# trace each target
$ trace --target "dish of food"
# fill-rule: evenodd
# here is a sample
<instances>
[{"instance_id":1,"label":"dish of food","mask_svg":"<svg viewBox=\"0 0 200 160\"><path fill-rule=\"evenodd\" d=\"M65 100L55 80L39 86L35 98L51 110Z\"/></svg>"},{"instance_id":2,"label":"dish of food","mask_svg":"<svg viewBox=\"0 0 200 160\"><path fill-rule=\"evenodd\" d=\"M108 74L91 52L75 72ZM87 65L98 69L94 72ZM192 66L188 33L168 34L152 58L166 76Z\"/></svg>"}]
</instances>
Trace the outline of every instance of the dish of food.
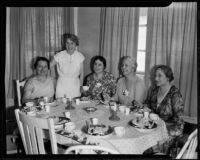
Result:
<instances>
[{"instance_id":1,"label":"dish of food","mask_svg":"<svg viewBox=\"0 0 200 160\"><path fill-rule=\"evenodd\" d=\"M136 117L136 118L130 121L129 124L133 127L139 131L144 132L148 132L154 130L156 127L157 129L157 124L155 123L156 122L150 119L147 119L143 117Z\"/></svg>"},{"instance_id":2,"label":"dish of food","mask_svg":"<svg viewBox=\"0 0 200 160\"><path fill-rule=\"evenodd\" d=\"M92 113L96 111L98 109L94 107L84 107L86 108L82 108L88 113Z\"/></svg>"},{"instance_id":3,"label":"dish of food","mask_svg":"<svg viewBox=\"0 0 200 160\"><path fill-rule=\"evenodd\" d=\"M42 110L41 107L37 106L28 107L26 106L24 107L20 110L27 113L28 112L38 112L38 111Z\"/></svg>"},{"instance_id":4,"label":"dish of food","mask_svg":"<svg viewBox=\"0 0 200 160\"><path fill-rule=\"evenodd\" d=\"M69 118L63 117L58 117L56 116L51 118L55 119L54 120L55 125L63 124L68 122L72 122L71 121Z\"/></svg>"},{"instance_id":5,"label":"dish of food","mask_svg":"<svg viewBox=\"0 0 200 160\"><path fill-rule=\"evenodd\" d=\"M71 122L71 120L65 117L61 117L60 117L55 116L50 118L53 118L55 125L55 129L58 130L63 129L65 125L65 123Z\"/></svg>"},{"instance_id":6,"label":"dish of food","mask_svg":"<svg viewBox=\"0 0 200 160\"><path fill-rule=\"evenodd\" d=\"M113 128L111 126L107 126L103 124L99 124L97 125L91 125L83 127L83 132L91 136L99 137L104 138L110 136L113 132Z\"/></svg>"}]
</instances>

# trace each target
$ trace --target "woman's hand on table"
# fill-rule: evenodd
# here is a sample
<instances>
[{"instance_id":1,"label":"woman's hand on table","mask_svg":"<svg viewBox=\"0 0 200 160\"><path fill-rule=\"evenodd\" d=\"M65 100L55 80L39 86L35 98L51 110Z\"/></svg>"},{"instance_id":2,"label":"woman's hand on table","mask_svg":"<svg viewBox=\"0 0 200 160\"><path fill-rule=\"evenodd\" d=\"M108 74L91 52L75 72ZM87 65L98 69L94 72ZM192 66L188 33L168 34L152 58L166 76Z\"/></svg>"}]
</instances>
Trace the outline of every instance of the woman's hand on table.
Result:
<instances>
[{"instance_id":1,"label":"woman's hand on table","mask_svg":"<svg viewBox=\"0 0 200 160\"><path fill-rule=\"evenodd\" d=\"M111 96L110 98L109 94L106 93L102 93L102 96L105 102L109 102L111 100Z\"/></svg>"},{"instance_id":2,"label":"woman's hand on table","mask_svg":"<svg viewBox=\"0 0 200 160\"><path fill-rule=\"evenodd\" d=\"M135 108L139 108L140 109L144 108L144 105L142 103L135 100L134 101L133 99L132 104L134 107Z\"/></svg>"},{"instance_id":3,"label":"woman's hand on table","mask_svg":"<svg viewBox=\"0 0 200 160\"><path fill-rule=\"evenodd\" d=\"M89 90L85 91L83 88L83 86L80 86L80 92L84 95L82 96L86 96L90 95L90 91Z\"/></svg>"}]
</instances>

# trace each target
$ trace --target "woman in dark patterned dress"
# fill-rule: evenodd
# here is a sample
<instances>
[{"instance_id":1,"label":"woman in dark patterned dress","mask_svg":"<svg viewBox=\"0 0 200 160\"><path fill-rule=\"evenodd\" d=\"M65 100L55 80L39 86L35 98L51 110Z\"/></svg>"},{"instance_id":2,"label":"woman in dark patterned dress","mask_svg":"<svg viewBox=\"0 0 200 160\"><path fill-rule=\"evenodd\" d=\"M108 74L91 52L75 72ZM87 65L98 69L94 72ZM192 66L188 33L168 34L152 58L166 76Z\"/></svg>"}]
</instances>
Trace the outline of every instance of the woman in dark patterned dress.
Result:
<instances>
[{"instance_id":1,"label":"woman in dark patterned dress","mask_svg":"<svg viewBox=\"0 0 200 160\"><path fill-rule=\"evenodd\" d=\"M111 73L105 71L106 67L106 61L104 57L100 56L95 56L94 58L93 56L91 63L91 67L92 73L87 76L86 81L86 86L89 86L89 91L86 92L82 91L84 96L82 99L87 99L100 101L99 100L107 101L115 94L116 90L116 81L114 77Z\"/></svg>"},{"instance_id":2,"label":"woman in dark patterned dress","mask_svg":"<svg viewBox=\"0 0 200 160\"><path fill-rule=\"evenodd\" d=\"M155 70L155 83L156 85L152 87L151 88L148 92L146 102L145 100L145 105L152 110L152 112L158 114L161 119L165 121L166 125L169 135L169 141L164 144L165 145L154 147L154 149L161 149L162 147L162 151L167 152L168 148L172 144L175 137L181 135L183 130L184 123L181 117L183 115L184 111L184 104L181 93L180 92L178 88L177 88L173 85L171 83L174 78L173 73L170 67L165 65L158 65Z\"/></svg>"}]
</instances>

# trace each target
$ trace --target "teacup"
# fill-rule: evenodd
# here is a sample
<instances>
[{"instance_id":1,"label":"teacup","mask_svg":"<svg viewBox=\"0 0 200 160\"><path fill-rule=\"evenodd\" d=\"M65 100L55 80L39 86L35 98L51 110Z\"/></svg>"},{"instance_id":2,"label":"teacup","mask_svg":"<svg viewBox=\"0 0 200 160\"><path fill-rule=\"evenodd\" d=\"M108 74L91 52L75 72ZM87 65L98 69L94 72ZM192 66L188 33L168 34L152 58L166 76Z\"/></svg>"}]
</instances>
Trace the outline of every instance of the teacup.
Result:
<instances>
[{"instance_id":1,"label":"teacup","mask_svg":"<svg viewBox=\"0 0 200 160\"><path fill-rule=\"evenodd\" d=\"M78 105L80 104L80 99L78 97L75 101L77 106Z\"/></svg>"},{"instance_id":2,"label":"teacup","mask_svg":"<svg viewBox=\"0 0 200 160\"><path fill-rule=\"evenodd\" d=\"M117 107L116 103L113 105L109 107L114 111L117 111Z\"/></svg>"},{"instance_id":3,"label":"teacup","mask_svg":"<svg viewBox=\"0 0 200 160\"><path fill-rule=\"evenodd\" d=\"M65 112L65 117L70 119L70 112Z\"/></svg>"},{"instance_id":4,"label":"teacup","mask_svg":"<svg viewBox=\"0 0 200 160\"><path fill-rule=\"evenodd\" d=\"M66 104L67 102L67 100L64 96L62 99L62 103Z\"/></svg>"},{"instance_id":5,"label":"teacup","mask_svg":"<svg viewBox=\"0 0 200 160\"><path fill-rule=\"evenodd\" d=\"M130 108L126 107L125 110L125 114L128 115L130 114Z\"/></svg>"},{"instance_id":6,"label":"teacup","mask_svg":"<svg viewBox=\"0 0 200 160\"><path fill-rule=\"evenodd\" d=\"M125 133L125 128L121 126L118 126L114 128L115 133L118 137L122 137Z\"/></svg>"},{"instance_id":7,"label":"teacup","mask_svg":"<svg viewBox=\"0 0 200 160\"><path fill-rule=\"evenodd\" d=\"M97 125L98 123L98 119L96 118L92 118L92 123L93 125Z\"/></svg>"},{"instance_id":8,"label":"teacup","mask_svg":"<svg viewBox=\"0 0 200 160\"><path fill-rule=\"evenodd\" d=\"M51 99L50 97L43 97L45 103L50 103Z\"/></svg>"},{"instance_id":9,"label":"teacup","mask_svg":"<svg viewBox=\"0 0 200 160\"><path fill-rule=\"evenodd\" d=\"M45 105L45 110L46 112L50 112L50 106L49 105Z\"/></svg>"},{"instance_id":10,"label":"teacup","mask_svg":"<svg viewBox=\"0 0 200 160\"><path fill-rule=\"evenodd\" d=\"M119 111L123 113L125 112L126 106L121 105L120 107L119 105Z\"/></svg>"},{"instance_id":11,"label":"teacup","mask_svg":"<svg viewBox=\"0 0 200 160\"><path fill-rule=\"evenodd\" d=\"M89 86L82 86L82 87L84 91L88 91L89 90Z\"/></svg>"},{"instance_id":12,"label":"teacup","mask_svg":"<svg viewBox=\"0 0 200 160\"><path fill-rule=\"evenodd\" d=\"M42 101L40 102L39 103L40 106L43 110L44 108L45 103Z\"/></svg>"},{"instance_id":13,"label":"teacup","mask_svg":"<svg viewBox=\"0 0 200 160\"><path fill-rule=\"evenodd\" d=\"M69 133L70 133L74 130L76 126L74 122L67 122L69 123L65 123L65 131Z\"/></svg>"}]
</instances>

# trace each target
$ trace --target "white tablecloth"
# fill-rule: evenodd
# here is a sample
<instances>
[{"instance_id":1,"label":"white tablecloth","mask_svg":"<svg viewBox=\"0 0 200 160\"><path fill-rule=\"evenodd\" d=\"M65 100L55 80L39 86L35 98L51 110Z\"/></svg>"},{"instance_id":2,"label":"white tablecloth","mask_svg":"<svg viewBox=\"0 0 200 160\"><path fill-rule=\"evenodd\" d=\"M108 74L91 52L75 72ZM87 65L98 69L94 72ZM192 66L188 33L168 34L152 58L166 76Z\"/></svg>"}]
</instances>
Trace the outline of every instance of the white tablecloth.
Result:
<instances>
[{"instance_id":1,"label":"white tablecloth","mask_svg":"<svg viewBox=\"0 0 200 160\"><path fill-rule=\"evenodd\" d=\"M72 104L74 105L76 109L74 110L67 110L65 109L66 105L62 104L57 106L51 106L50 113L47 113L43 111L36 115L42 117L46 118L50 116L64 116L64 112L69 111L71 114L71 119L76 125L76 129L80 129L81 131L82 127L86 124L85 120L90 121L91 118L98 118L100 123L107 125L114 126L124 126L126 130L126 131L125 135L121 137L117 137L114 133L111 135L105 138L98 138L85 134L85 136L88 136L89 141L99 143L99 145L116 150L123 154L141 154L147 149L155 145L159 142L164 141L168 139L168 135L165 123L164 121L160 119L157 121L158 127L156 128L152 131L145 133L141 132L137 130L133 127L128 124L128 122L136 116L134 113L130 114L131 115L126 115L120 112L119 111L117 115L120 117L120 121L111 121L109 120L110 114L108 107L101 105L96 105L93 103L84 103L86 104L81 104L77 106L78 105ZM63 144L77 144L77 142L65 136L57 134L57 139L58 143ZM96 107L98 110L93 113L89 113L89 114L84 110L82 109L85 107Z\"/></svg>"}]
</instances>

